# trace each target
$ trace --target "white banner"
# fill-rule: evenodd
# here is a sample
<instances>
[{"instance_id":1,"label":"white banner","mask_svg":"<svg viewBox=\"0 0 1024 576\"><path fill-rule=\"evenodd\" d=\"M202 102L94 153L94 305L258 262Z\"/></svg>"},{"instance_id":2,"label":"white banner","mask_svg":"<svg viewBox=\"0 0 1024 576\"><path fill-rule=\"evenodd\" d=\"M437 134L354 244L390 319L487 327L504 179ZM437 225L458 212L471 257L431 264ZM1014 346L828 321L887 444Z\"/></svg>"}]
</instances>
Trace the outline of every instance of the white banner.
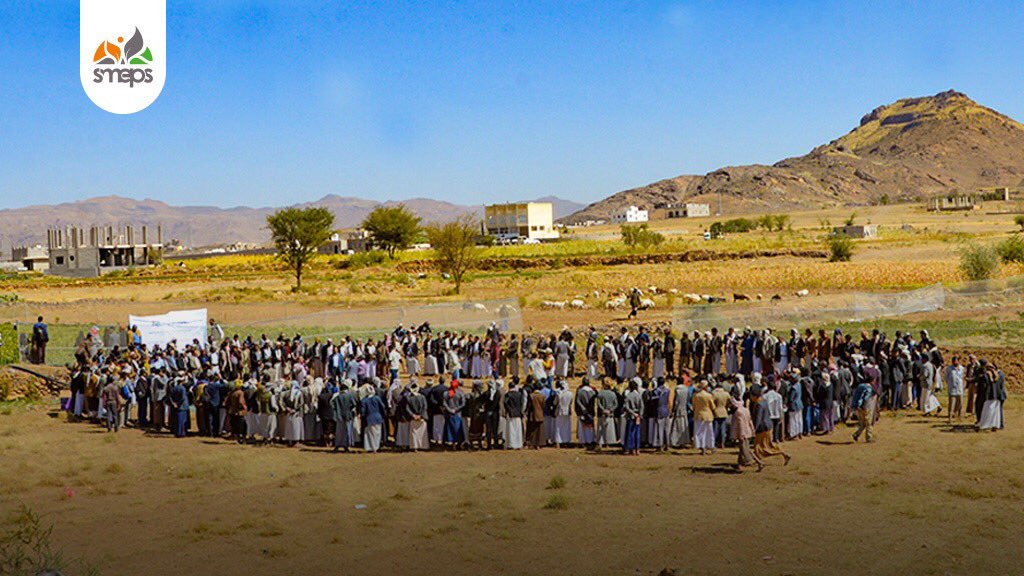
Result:
<instances>
[{"instance_id":1,"label":"white banner","mask_svg":"<svg viewBox=\"0 0 1024 576\"><path fill-rule=\"evenodd\" d=\"M162 315L152 316L129 316L129 326L137 327L141 335L142 343L149 347L158 346L164 346L173 341L177 341L179 348L192 344L197 339L201 346L205 347L207 343L208 314L207 308L200 310L174 311Z\"/></svg>"}]
</instances>

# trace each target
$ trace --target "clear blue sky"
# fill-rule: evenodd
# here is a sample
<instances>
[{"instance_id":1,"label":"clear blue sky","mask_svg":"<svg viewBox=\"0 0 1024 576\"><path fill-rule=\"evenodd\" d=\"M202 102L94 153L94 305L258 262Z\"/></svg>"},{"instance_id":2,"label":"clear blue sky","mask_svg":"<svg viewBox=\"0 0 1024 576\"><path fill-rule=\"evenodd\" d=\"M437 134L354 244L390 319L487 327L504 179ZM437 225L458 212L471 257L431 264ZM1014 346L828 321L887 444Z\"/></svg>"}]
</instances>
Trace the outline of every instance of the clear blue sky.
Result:
<instances>
[{"instance_id":1,"label":"clear blue sky","mask_svg":"<svg viewBox=\"0 0 1024 576\"><path fill-rule=\"evenodd\" d=\"M168 79L162 96L150 109L125 118L102 112L83 94L78 75L78 2L59 0L4 0L0 13L0 208L64 201L109 194L158 199L176 204L277 205L312 200L329 193L393 200L422 196L465 203L555 195L589 202L626 188L685 173L703 173L729 164L766 163L800 154L849 130L873 107L903 97L929 94L953 88L1018 119L1024 119L1024 2L638 1L396 2L168 0Z\"/></svg>"}]
</instances>

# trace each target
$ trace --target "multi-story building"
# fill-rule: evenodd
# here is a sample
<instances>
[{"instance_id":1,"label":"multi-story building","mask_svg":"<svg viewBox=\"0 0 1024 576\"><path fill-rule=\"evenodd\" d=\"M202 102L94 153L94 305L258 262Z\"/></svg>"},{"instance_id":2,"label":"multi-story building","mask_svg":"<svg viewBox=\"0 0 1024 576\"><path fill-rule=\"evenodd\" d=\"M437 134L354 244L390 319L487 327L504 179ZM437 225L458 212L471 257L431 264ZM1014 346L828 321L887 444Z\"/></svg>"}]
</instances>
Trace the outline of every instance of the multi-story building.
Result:
<instances>
[{"instance_id":1,"label":"multi-story building","mask_svg":"<svg viewBox=\"0 0 1024 576\"><path fill-rule=\"evenodd\" d=\"M524 202L490 205L485 207L485 213L484 224L487 234L502 239L524 239L549 240L559 238L559 233L553 223L553 205L548 202Z\"/></svg>"},{"instance_id":2,"label":"multi-story building","mask_svg":"<svg viewBox=\"0 0 1024 576\"><path fill-rule=\"evenodd\" d=\"M640 208L636 206L630 206L622 211L613 215L612 220L613 223L635 223L648 222L649 218L648 210Z\"/></svg>"},{"instance_id":3,"label":"multi-story building","mask_svg":"<svg viewBox=\"0 0 1024 576\"><path fill-rule=\"evenodd\" d=\"M158 225L156 237L151 237L146 226L142 226L140 238L136 236L134 226L123 227L105 226L94 226L88 229L73 227L49 229L47 234L49 257L49 273L55 275L81 277L92 277L116 270L140 266L147 266L162 257L162 229Z\"/></svg>"}]
</instances>

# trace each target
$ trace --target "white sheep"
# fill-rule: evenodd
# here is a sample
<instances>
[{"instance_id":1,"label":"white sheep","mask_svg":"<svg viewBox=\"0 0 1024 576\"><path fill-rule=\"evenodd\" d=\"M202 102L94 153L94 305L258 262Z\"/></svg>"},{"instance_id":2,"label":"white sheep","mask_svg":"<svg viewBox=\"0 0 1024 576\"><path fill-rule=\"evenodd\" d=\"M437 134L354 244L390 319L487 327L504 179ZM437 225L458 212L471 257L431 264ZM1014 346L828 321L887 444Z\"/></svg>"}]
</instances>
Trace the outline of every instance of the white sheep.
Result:
<instances>
[{"instance_id":1,"label":"white sheep","mask_svg":"<svg viewBox=\"0 0 1024 576\"><path fill-rule=\"evenodd\" d=\"M563 310L566 305L566 301L542 301L542 307L548 309L554 309Z\"/></svg>"},{"instance_id":2,"label":"white sheep","mask_svg":"<svg viewBox=\"0 0 1024 576\"><path fill-rule=\"evenodd\" d=\"M795 296L800 297L805 297L809 295L809 290L807 289L803 289L795 293Z\"/></svg>"},{"instance_id":3,"label":"white sheep","mask_svg":"<svg viewBox=\"0 0 1024 576\"><path fill-rule=\"evenodd\" d=\"M570 308L578 310L581 310L585 308L585 302L581 299L575 299L570 302Z\"/></svg>"},{"instance_id":4,"label":"white sheep","mask_svg":"<svg viewBox=\"0 0 1024 576\"><path fill-rule=\"evenodd\" d=\"M608 300L605 304L606 309L619 309L625 306L626 302L626 298L622 295L611 300Z\"/></svg>"},{"instance_id":5,"label":"white sheep","mask_svg":"<svg viewBox=\"0 0 1024 576\"><path fill-rule=\"evenodd\" d=\"M645 298L640 301L640 310L646 310L655 308L655 302L651 299Z\"/></svg>"}]
</instances>

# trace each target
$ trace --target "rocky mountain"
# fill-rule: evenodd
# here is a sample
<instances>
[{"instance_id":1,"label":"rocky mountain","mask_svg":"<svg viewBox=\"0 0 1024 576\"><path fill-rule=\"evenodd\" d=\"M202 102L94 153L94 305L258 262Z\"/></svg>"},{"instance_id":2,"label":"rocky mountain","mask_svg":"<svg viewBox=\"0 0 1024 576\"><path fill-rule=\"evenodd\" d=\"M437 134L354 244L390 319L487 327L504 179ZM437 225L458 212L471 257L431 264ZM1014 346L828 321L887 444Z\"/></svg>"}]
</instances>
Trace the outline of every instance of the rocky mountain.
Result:
<instances>
[{"instance_id":1,"label":"rocky mountain","mask_svg":"<svg viewBox=\"0 0 1024 576\"><path fill-rule=\"evenodd\" d=\"M871 203L887 198L892 201L914 200L939 194L995 186L1018 187L1024 178L1024 125L974 101L958 91L948 91L931 96L905 99L877 108L862 118L858 126L842 137L818 147L803 156L785 159L771 166L757 165L725 167L702 176L681 176L615 194L561 220L567 223L606 218L626 205L653 207L656 203L690 201L711 203L714 211L720 201L726 213L741 208L749 210L775 210Z\"/></svg>"},{"instance_id":2,"label":"rocky mountain","mask_svg":"<svg viewBox=\"0 0 1024 576\"><path fill-rule=\"evenodd\" d=\"M261 244L270 240L265 225L265 217L277 209L273 207L246 207L224 208L205 206L174 206L158 200L138 200L115 196L106 196L68 203L0 210L0 237L3 258L9 257L12 246L45 242L48 227L126 224L162 226L164 240L178 239L188 246L208 246L240 242ZM360 198L328 195L315 201L302 203L297 206L323 206L334 212L338 228L355 228L376 206L397 204L398 202L381 202ZM468 206L421 198L401 201L425 221L446 221L464 214L482 214L483 206ZM568 215L583 205L551 197L541 200L553 202L556 217Z\"/></svg>"}]
</instances>

